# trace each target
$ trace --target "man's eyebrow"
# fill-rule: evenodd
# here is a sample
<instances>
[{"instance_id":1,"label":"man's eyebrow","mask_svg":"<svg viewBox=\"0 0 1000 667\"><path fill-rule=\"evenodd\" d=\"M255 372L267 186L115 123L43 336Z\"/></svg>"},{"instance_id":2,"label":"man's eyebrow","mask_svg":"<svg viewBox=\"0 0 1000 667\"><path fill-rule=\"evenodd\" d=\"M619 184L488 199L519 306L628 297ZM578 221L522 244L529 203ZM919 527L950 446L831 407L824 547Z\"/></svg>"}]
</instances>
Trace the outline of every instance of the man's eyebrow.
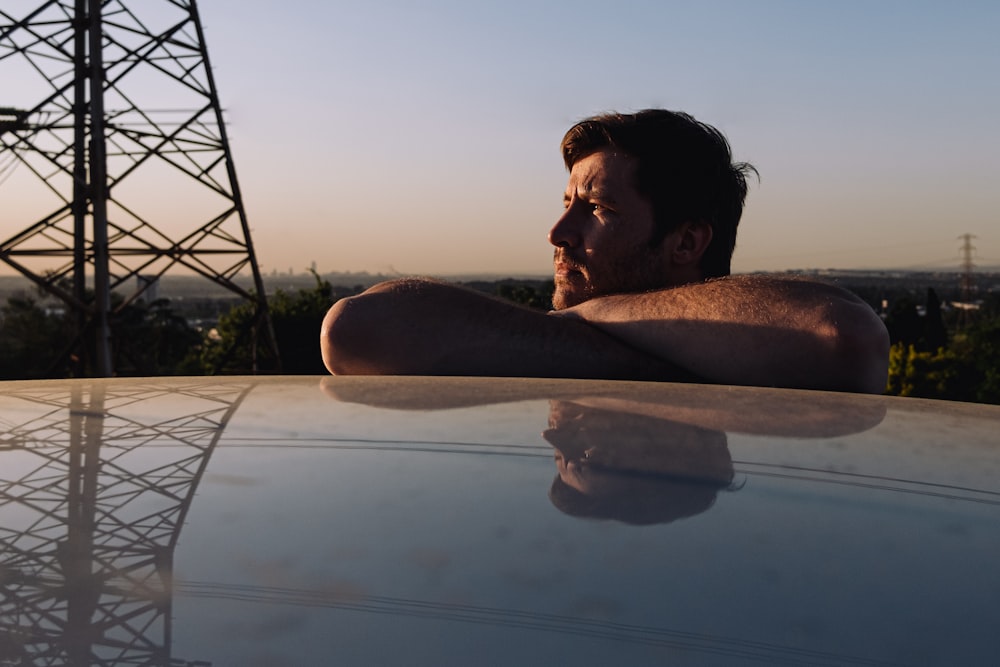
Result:
<instances>
[{"instance_id":1,"label":"man's eyebrow","mask_svg":"<svg viewBox=\"0 0 1000 667\"><path fill-rule=\"evenodd\" d=\"M572 192L579 192L584 195L587 199L600 201L609 204L615 204L616 200L614 196L600 184L591 179L583 182L576 188L572 190ZM563 202L569 201L572 198L571 190L566 190L563 195Z\"/></svg>"},{"instance_id":2,"label":"man's eyebrow","mask_svg":"<svg viewBox=\"0 0 1000 667\"><path fill-rule=\"evenodd\" d=\"M599 202L603 204L614 205L617 203L615 197L607 190L597 187L592 187L585 192L589 200Z\"/></svg>"}]
</instances>

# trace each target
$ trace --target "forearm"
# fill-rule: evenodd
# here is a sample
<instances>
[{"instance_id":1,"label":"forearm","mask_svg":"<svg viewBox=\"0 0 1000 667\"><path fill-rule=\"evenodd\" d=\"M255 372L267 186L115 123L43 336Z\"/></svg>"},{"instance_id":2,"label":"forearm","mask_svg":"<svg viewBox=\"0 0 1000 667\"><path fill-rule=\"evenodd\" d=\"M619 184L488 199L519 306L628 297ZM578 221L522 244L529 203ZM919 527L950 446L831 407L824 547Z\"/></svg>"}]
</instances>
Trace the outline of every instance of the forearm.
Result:
<instances>
[{"instance_id":1,"label":"forearm","mask_svg":"<svg viewBox=\"0 0 1000 667\"><path fill-rule=\"evenodd\" d=\"M721 383L857 391L881 393L885 387L888 341L884 326L868 305L838 287L813 282L755 277L735 277L642 294L621 295L594 299L560 313L562 317L579 318L643 352L676 364L708 380Z\"/></svg>"},{"instance_id":2,"label":"forearm","mask_svg":"<svg viewBox=\"0 0 1000 667\"><path fill-rule=\"evenodd\" d=\"M326 367L334 374L459 375L681 380L691 378L668 362L641 352L584 322L554 317L461 288L425 280L401 280L380 284L361 295L342 300L333 306L325 319L321 335L321 346Z\"/></svg>"}]
</instances>

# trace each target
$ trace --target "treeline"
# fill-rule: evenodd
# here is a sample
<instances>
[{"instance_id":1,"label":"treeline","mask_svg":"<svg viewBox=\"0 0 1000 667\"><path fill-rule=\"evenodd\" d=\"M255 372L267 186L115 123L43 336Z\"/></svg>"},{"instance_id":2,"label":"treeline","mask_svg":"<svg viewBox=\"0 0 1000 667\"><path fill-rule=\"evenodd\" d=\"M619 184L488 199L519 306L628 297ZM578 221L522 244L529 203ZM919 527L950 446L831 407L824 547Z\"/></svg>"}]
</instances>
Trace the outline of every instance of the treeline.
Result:
<instances>
[{"instance_id":1,"label":"treeline","mask_svg":"<svg viewBox=\"0 0 1000 667\"><path fill-rule=\"evenodd\" d=\"M112 364L118 376L143 376L249 374L254 371L275 372L280 369L267 342L267 332L258 329L254 303L243 302L233 306L220 317L216 326L202 330L192 326L184 316L180 315L169 299L159 299L149 303L136 302L123 306L120 298L112 294L111 340ZM60 378L93 375L94 360L77 356L79 350L93 350L93 331L75 333L77 328L70 315L47 308L31 295L12 296L0 310L0 379ZM280 372L291 374L326 373L319 354L319 328L323 315L335 300L358 292L361 288L334 287L317 277L315 287L290 291L278 290L267 300L281 364Z\"/></svg>"},{"instance_id":2,"label":"treeline","mask_svg":"<svg viewBox=\"0 0 1000 667\"><path fill-rule=\"evenodd\" d=\"M94 336L92 331L77 332L77 323L61 310L53 310L44 306L31 296L12 296L0 309L0 380L60 378L92 374L93 364L79 350L94 348ZM199 374L196 352L203 336L173 311L168 300L163 299L149 304L128 305L112 316L114 365L130 375L176 375ZM121 305L121 300L115 297L116 305Z\"/></svg>"},{"instance_id":3,"label":"treeline","mask_svg":"<svg viewBox=\"0 0 1000 667\"><path fill-rule=\"evenodd\" d=\"M1000 298L991 294L977 311L945 310L933 289L929 289L923 302L906 295L893 297L886 321L892 343L887 394L1000 404ZM246 301L231 307L210 330L198 330L165 298L149 303L118 304L111 324L113 364L118 375L146 376L240 374L278 371L267 342L267 333L256 328L254 305ZM0 308L0 379L57 378L91 374L90 361L76 356L75 349L92 349L92 340L78 346L71 316L48 309L36 298L18 294ZM280 372L290 374L322 374L326 372L319 354L318 328L327 310L337 299L359 293L364 287L336 287L317 276L311 288L277 291L268 298L272 327L281 361ZM512 280L466 283L469 287L544 311L551 307L553 281ZM876 295L856 290L876 308Z\"/></svg>"},{"instance_id":4,"label":"treeline","mask_svg":"<svg viewBox=\"0 0 1000 667\"><path fill-rule=\"evenodd\" d=\"M991 293L975 310L952 309L945 312L935 291L928 288L924 304L906 296L895 301L886 318L891 340L887 393L893 395L1000 404L1000 296Z\"/></svg>"}]
</instances>

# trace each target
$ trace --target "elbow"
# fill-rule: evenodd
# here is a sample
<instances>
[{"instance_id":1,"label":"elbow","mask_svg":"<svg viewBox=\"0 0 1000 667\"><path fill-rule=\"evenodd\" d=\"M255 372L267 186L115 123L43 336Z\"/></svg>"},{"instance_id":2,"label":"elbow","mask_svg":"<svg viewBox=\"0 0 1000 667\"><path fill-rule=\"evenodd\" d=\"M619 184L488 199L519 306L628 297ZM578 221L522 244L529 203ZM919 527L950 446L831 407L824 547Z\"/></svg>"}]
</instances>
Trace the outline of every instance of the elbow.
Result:
<instances>
[{"instance_id":1,"label":"elbow","mask_svg":"<svg viewBox=\"0 0 1000 667\"><path fill-rule=\"evenodd\" d=\"M865 303L851 304L851 312L844 317L838 318L838 324L834 326L833 342L835 370L838 378L836 390L859 393L884 394L887 384L890 342L888 332L880 317Z\"/></svg>"},{"instance_id":2,"label":"elbow","mask_svg":"<svg viewBox=\"0 0 1000 667\"><path fill-rule=\"evenodd\" d=\"M391 318L387 312L385 300L377 286L362 294L338 300L328 311L321 326L320 344L323 361L328 371L334 375L389 374L399 371L392 368L394 358L392 346Z\"/></svg>"},{"instance_id":3,"label":"elbow","mask_svg":"<svg viewBox=\"0 0 1000 667\"><path fill-rule=\"evenodd\" d=\"M329 372L335 375L354 374L363 374L364 344L364 326L357 315L354 301L357 297L340 298L329 310L322 323L320 335L320 345L323 362Z\"/></svg>"},{"instance_id":4,"label":"elbow","mask_svg":"<svg viewBox=\"0 0 1000 667\"><path fill-rule=\"evenodd\" d=\"M341 299L330 308L323 320L320 335L321 354L327 370L336 375L363 375L414 374L423 371L422 360L426 357L414 349L414 336L404 325L410 321L422 293L433 289L435 284L428 281L403 279L377 284L359 295Z\"/></svg>"}]
</instances>

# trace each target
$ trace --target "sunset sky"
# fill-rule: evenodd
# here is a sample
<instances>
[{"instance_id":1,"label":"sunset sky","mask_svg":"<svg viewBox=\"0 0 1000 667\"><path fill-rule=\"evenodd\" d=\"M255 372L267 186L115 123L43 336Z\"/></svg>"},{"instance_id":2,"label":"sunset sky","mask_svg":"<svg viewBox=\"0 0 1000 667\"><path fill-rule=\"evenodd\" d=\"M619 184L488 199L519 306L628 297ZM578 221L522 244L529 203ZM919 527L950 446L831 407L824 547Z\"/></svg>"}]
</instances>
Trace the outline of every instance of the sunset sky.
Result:
<instances>
[{"instance_id":1,"label":"sunset sky","mask_svg":"<svg viewBox=\"0 0 1000 667\"><path fill-rule=\"evenodd\" d=\"M734 259L735 272L805 268L959 268L961 234L974 234L977 265L1000 265L1000 128L1000 2L858 2L597 2L589 0L474 2L201 0L199 7L262 270L302 271L315 262L319 271L546 274L552 257L545 234L560 213L566 176L557 147L565 128L584 116L607 110L630 111L653 106L687 111L725 132L738 159L754 163L762 177L752 185Z\"/></svg>"}]
</instances>

